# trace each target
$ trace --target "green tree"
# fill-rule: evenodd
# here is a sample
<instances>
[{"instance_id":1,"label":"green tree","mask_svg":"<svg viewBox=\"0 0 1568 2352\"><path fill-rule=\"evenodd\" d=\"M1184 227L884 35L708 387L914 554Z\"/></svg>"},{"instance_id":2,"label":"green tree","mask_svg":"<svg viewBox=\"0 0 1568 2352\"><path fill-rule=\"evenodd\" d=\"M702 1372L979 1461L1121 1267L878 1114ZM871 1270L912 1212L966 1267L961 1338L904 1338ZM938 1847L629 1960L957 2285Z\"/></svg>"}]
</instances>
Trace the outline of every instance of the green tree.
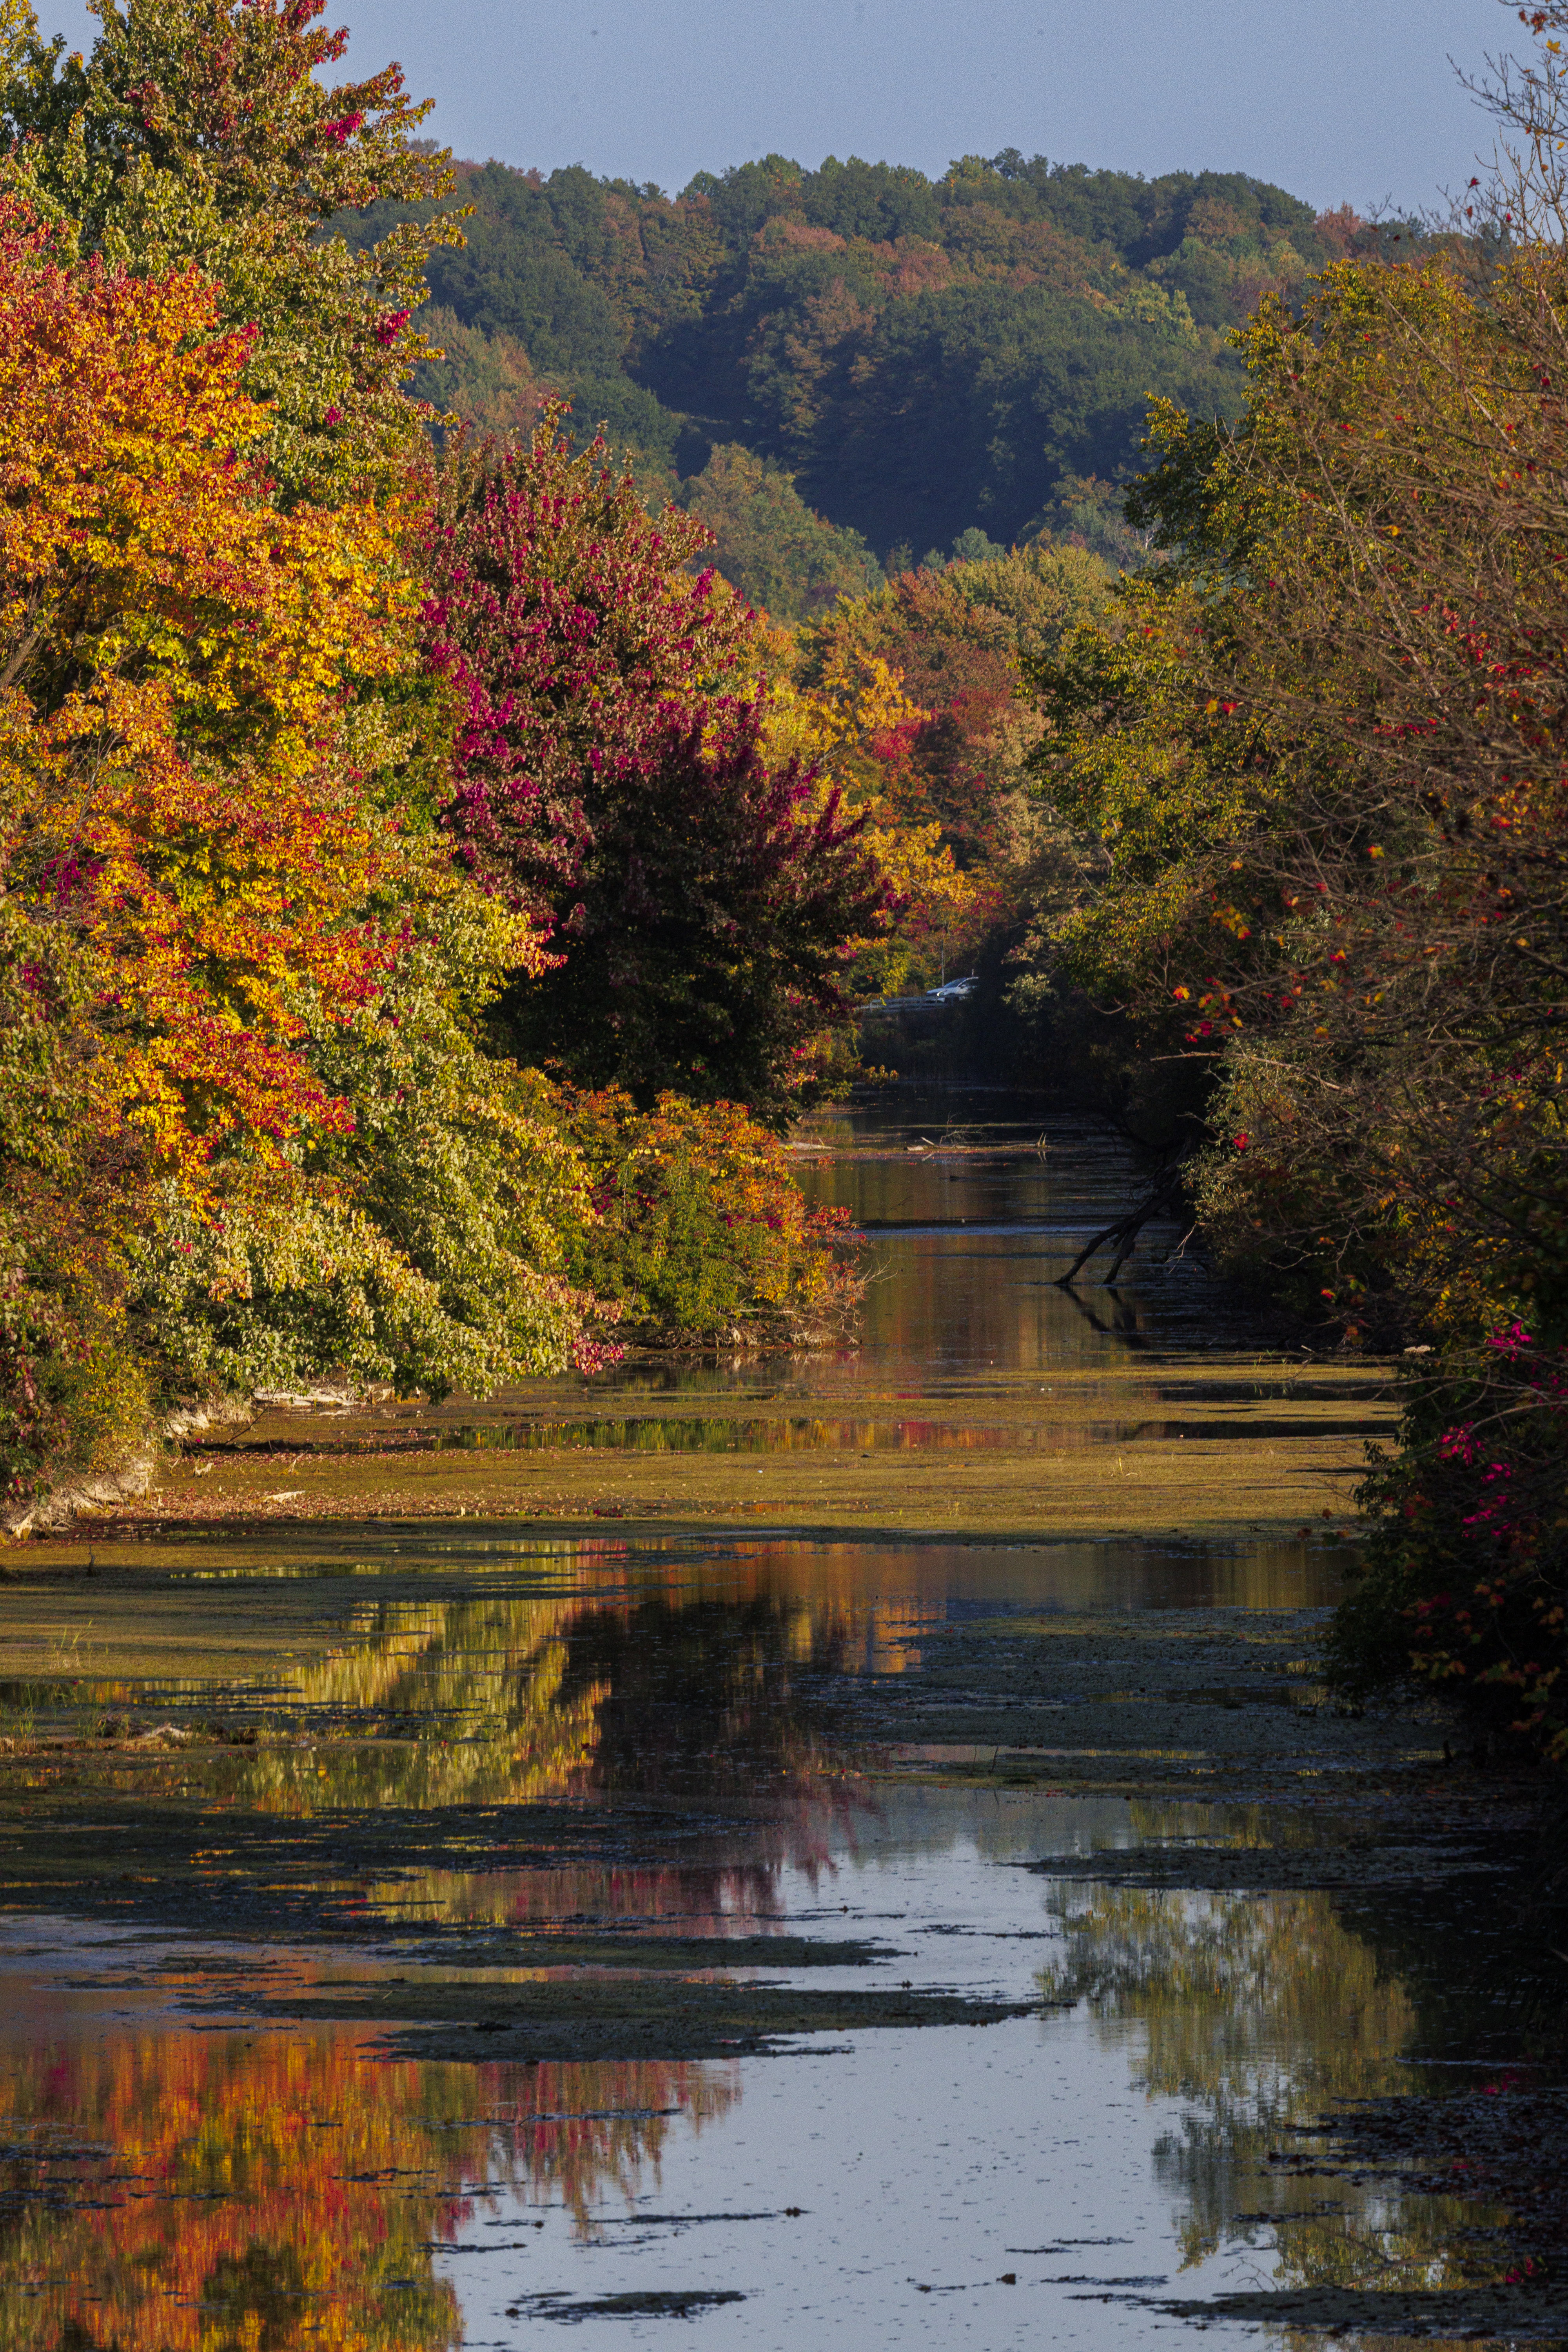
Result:
<instances>
[{"instance_id":1,"label":"green tree","mask_svg":"<svg viewBox=\"0 0 1568 2352\"><path fill-rule=\"evenodd\" d=\"M573 167L548 174L460 164L459 191L475 207L467 249L432 257L436 299L468 329L513 337L538 372L570 394L584 419L608 418L614 434L697 472L712 446L738 445L794 474L805 502L874 547L944 545L973 526L1004 545L1035 536L1069 477L1119 483L1132 470L1148 394L1166 393L1204 414L1236 415L1245 381L1224 336L1270 289L1298 294L1312 272L1367 233L1346 213L1320 217L1284 191L1236 173L1169 174L1150 182L1010 154L962 160L937 182L899 164L829 158L814 173L781 155L696 177L677 199ZM615 378L657 398L661 423L618 419L606 389ZM348 232L356 238L402 215L386 207Z\"/></svg>"},{"instance_id":2,"label":"green tree","mask_svg":"<svg viewBox=\"0 0 1568 2352\"><path fill-rule=\"evenodd\" d=\"M1568 1335L1568 1192L1563 1180L1564 867L1568 841L1562 774L1564 519L1557 499L1563 432L1555 394L1567 306L1561 245L1520 243L1491 257L1465 244L1419 263L1340 262L1301 315L1268 301L1244 336L1252 395L1234 433L1163 410L1153 425L1159 464L1129 505L1161 538L1172 561L1121 587L1114 626L1083 633L1038 673L1048 726L1038 765L1058 810L1103 845L1101 887L1057 934L1067 969L1133 1006L1210 1084L1210 1143L1193 1171L1200 1214L1219 1252L1338 1329L1434 1344L1395 1456L1379 1466L1363 1495L1377 1522L1367 1579L1337 1622L1335 1668L1347 1683L1412 1664L1508 1733L1568 1753L1562 1704L1565 1574L1561 1393Z\"/></svg>"},{"instance_id":3,"label":"green tree","mask_svg":"<svg viewBox=\"0 0 1568 2352\"><path fill-rule=\"evenodd\" d=\"M738 444L715 447L701 473L682 485L679 501L713 532L712 562L740 594L780 623L791 623L881 585L881 571L859 533L829 525L801 499L790 474L756 457Z\"/></svg>"}]
</instances>

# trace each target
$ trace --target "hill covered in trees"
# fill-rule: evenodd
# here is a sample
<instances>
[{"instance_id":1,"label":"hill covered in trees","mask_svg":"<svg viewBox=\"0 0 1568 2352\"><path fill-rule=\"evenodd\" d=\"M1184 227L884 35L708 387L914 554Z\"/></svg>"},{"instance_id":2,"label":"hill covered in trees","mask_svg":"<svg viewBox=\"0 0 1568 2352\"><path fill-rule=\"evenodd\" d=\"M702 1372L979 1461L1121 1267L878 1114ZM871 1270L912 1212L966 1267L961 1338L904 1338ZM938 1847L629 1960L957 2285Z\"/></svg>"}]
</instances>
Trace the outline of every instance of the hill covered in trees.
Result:
<instances>
[{"instance_id":1,"label":"hill covered in trees","mask_svg":"<svg viewBox=\"0 0 1568 2352\"><path fill-rule=\"evenodd\" d=\"M1150 394L1166 394L1194 413L1232 418L1245 396L1242 364L1226 339L1268 289L1291 293L1350 246L1361 226L1347 210L1322 216L1282 189L1237 173L1173 173L1152 180L1007 152L960 160L936 183L906 166L829 159L816 172L778 155L696 178L678 197L572 167L545 175L492 163L458 166L467 243L430 256L431 303L417 322L447 354L420 370L417 393L494 429L531 423L550 391L565 391L582 425L603 420L650 494L676 496L716 529L721 567L778 618L798 618L940 551L983 556L1049 532L1115 555L1128 551L1115 487L1133 470ZM391 215L382 210L350 233L384 235Z\"/></svg>"}]
</instances>

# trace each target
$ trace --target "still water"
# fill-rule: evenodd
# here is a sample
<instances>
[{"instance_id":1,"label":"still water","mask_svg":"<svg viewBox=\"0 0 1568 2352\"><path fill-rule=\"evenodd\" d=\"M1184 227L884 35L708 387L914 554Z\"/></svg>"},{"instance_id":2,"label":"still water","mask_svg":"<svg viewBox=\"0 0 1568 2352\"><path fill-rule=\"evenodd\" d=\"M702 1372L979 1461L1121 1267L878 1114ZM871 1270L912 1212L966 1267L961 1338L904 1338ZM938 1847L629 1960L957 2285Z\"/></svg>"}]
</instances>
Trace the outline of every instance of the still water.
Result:
<instances>
[{"instance_id":1,"label":"still water","mask_svg":"<svg viewBox=\"0 0 1568 2352\"><path fill-rule=\"evenodd\" d=\"M747 2345L1146 2344L1179 2325L1161 2304L1287 2274L1419 2279L1442 2272L1445 2216L1436 2200L1407 2211L1376 2191L1280 2179L1264 2161L1281 2136L1336 2097L1403 2085L1395 2059L1414 2023L1407 2002L1321 1895L1159 1896L1073 1887L1071 1853L1088 1840L1131 1841L1139 1827L1110 1803L928 1794L794 1833L811 1851L692 1885L677 1873L637 1888L664 1927L721 1934L744 1918L837 1937L849 1926L885 1937L915 1984L977 1986L1054 2004L998 2025L803 2037L786 2058L494 2065L361 2059L350 2032L225 2030L210 1974L133 1938L95 1943L37 1925L11 1947L8 2295L15 2340L70 2344L514 2344L543 2319L570 2320L606 2345L668 2332L661 2298L708 2310L712 2340ZM184 1998L203 2009L199 2032L168 2010ZM1061 1877L1016 1867L1055 1853Z\"/></svg>"},{"instance_id":2,"label":"still water","mask_svg":"<svg viewBox=\"0 0 1568 2352\"><path fill-rule=\"evenodd\" d=\"M1404 2341L1402 2293L1454 2317L1420 2334L1504 2339L1474 2300L1509 2257L1466 2234L1503 2216L1377 2171L1320 2163L1325 2114L1418 2087L1512 2086L1525 2011L1440 1999L1411 1952L1432 1935L1429 1855L1312 1885L1318 1844L1344 1832L1311 1808L1326 1781L1433 1769L1429 1728L1334 1729L1288 1677L1337 1584L1335 1556L1309 1545L826 1543L771 1538L539 1542L520 1529L337 1523L100 1548L98 1582L50 1589L59 1655L39 1664L37 1595L0 1591L15 1758L0 1800L0 2055L7 2083L0 2166L0 2345L214 2352L534 2345L568 2326L587 2347L700 2340L717 2349L1155 2345L1204 2328L1224 2344ZM1154 1234L1119 1294L1076 1304L1051 1286L1067 1255L1124 1201L1129 1172L1113 1149L1023 1119L979 1098L887 1108L821 1140L808 1181L870 1229L883 1261L864 1353L841 1377L937 1394L1149 1352L1178 1372L1248 1339L1201 1274L1164 1263L1180 1234ZM587 1385L574 1426L620 1425L630 1371ZM1450 1930L1485 1920L1485 1874L1455 1880ZM920 1158L960 1125L995 1164ZM1539 2301L1505 2340L1555 2341ZM753 1375L697 1369L672 1378L717 1390ZM1266 1712L1247 1696L1276 1645Z\"/></svg>"},{"instance_id":3,"label":"still water","mask_svg":"<svg viewBox=\"0 0 1568 2352\"><path fill-rule=\"evenodd\" d=\"M1135 1158L1121 1139L1002 1094L954 1089L925 1099L895 1089L852 1112L822 1113L796 1151L800 1181L813 1205L845 1209L868 1241L872 1277L859 1346L840 1369L849 1387L905 1385L922 1397L1000 1388L1021 1373L1110 1366L1136 1350L1197 1366L1215 1350L1255 1341L1256 1331L1184 1248L1183 1228L1167 1218L1152 1222L1114 1294L1092 1284L1066 1292L1056 1282L1089 1236L1134 1204L1142 1188ZM743 1370L680 1370L662 1372L659 1381L721 1388L747 1380ZM629 1367L621 1382L641 1386L647 1373Z\"/></svg>"}]
</instances>

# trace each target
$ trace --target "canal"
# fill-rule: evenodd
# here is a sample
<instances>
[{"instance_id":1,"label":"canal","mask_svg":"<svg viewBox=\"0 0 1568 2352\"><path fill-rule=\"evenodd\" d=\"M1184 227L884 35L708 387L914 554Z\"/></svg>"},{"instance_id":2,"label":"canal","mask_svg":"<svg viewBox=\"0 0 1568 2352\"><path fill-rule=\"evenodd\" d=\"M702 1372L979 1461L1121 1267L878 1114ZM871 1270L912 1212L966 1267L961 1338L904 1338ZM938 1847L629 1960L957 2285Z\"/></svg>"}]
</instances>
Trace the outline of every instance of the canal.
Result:
<instances>
[{"instance_id":1,"label":"canal","mask_svg":"<svg viewBox=\"0 0 1568 2352\"><path fill-rule=\"evenodd\" d=\"M1146 2346L1201 2328L1220 2344L1568 2342L1561 2272L1564 1961L1529 1931L1536 1797L1463 1767L1431 1708L1338 1713L1315 1677L1312 1645L1344 1578L1356 1469L1392 1411L1380 1367L1310 1360L1226 1297L1172 1225L1151 1227L1114 1293L1056 1279L1136 1179L1121 1145L998 1096L956 1090L925 1099L891 1092L821 1121L796 1147L804 1182L868 1234L864 1345L811 1360L624 1364L489 1401L334 1413L286 1406L191 1452L141 1509L10 1554L0 1591L0 2043L5 2077L0 2345L220 2352L577 2343L773 2347Z\"/></svg>"}]
</instances>

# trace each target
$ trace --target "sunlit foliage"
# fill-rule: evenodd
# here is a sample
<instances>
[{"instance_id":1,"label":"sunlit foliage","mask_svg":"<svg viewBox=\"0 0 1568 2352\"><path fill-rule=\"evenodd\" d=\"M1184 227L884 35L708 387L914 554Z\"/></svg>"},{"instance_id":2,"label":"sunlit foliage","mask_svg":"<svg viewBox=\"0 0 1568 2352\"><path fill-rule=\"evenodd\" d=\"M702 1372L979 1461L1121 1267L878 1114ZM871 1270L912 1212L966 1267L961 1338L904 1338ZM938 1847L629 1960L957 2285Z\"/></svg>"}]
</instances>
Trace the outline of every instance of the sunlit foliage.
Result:
<instances>
[{"instance_id":1,"label":"sunlit foliage","mask_svg":"<svg viewBox=\"0 0 1568 2352\"><path fill-rule=\"evenodd\" d=\"M395 227L378 245L359 251L321 227L335 214L384 198L437 198L450 184L445 155L425 152L411 139L429 107L410 102L395 65L363 81L331 84L324 72L344 56L348 34L321 27L322 0L104 0L99 37L88 57L29 30L10 46L0 116L17 146L6 168L11 184L82 253L152 277L196 266L216 287L221 324L253 329L244 388L268 408L268 465L288 493L322 501L351 496L368 470L388 484L418 428L399 386L426 341L408 323L424 293L422 265L431 245L455 234L447 222Z\"/></svg>"},{"instance_id":2,"label":"sunlit foliage","mask_svg":"<svg viewBox=\"0 0 1568 2352\"><path fill-rule=\"evenodd\" d=\"M975 879L960 871L940 818L900 791L909 762L910 745L930 716L906 696L900 677L879 657L857 653L830 665L815 688L799 688L786 677L774 684L764 709L769 748L811 763L818 773L817 798L837 791L864 824L864 845L896 892L893 922L856 941L849 977L858 997L897 992L963 940L978 893Z\"/></svg>"},{"instance_id":3,"label":"sunlit foliage","mask_svg":"<svg viewBox=\"0 0 1568 2352\"><path fill-rule=\"evenodd\" d=\"M74 1331L78 1358L111 1347L127 1244L144 1230L153 1196L171 1185L205 1214L239 1166L258 1185L289 1181L304 1139L342 1131L351 1115L310 1066L304 1003L343 1018L373 991L395 955L389 935L363 910L386 859L342 758L337 712L345 689L391 670L409 635L413 594L396 554L397 517L365 502L279 516L257 453L268 419L238 387L251 339L216 331L216 298L198 278L133 278L100 264L65 265L14 203L0 222L0 625L6 652L0 751L8 1023L4 1130L16 1177L8 1185L11 1377L21 1402L57 1379L33 1363Z\"/></svg>"},{"instance_id":4,"label":"sunlit foliage","mask_svg":"<svg viewBox=\"0 0 1568 2352\"><path fill-rule=\"evenodd\" d=\"M563 1095L560 1105L588 1170L594 1218L578 1223L571 1242L571 1270L584 1287L620 1305L626 1328L654 1340L738 1345L835 1338L851 1328L861 1285L834 1244L843 1233L842 1213L808 1210L776 1139L734 1104L693 1105L668 1092L645 1112L626 1094L613 1090Z\"/></svg>"},{"instance_id":5,"label":"sunlit foliage","mask_svg":"<svg viewBox=\"0 0 1568 2352\"><path fill-rule=\"evenodd\" d=\"M842 975L851 941L886 929L892 895L853 817L797 761L770 762L758 693L759 626L711 572L687 569L710 539L704 526L673 508L650 520L629 480L607 469L600 446L574 457L550 410L527 447L453 456L442 479L427 556L433 587L421 624L428 662L459 702L451 796L443 822L486 885L550 924L556 961L510 990L497 1027L511 1050L582 1085L628 1087L647 1108L662 1089L743 1103L775 1126L810 1104L816 1078L816 1038L848 1010Z\"/></svg>"},{"instance_id":6,"label":"sunlit foliage","mask_svg":"<svg viewBox=\"0 0 1568 2352\"><path fill-rule=\"evenodd\" d=\"M826 768L869 813L878 851L907 904L892 940L860 956L867 992L889 990L966 969L1078 875L1078 860L1028 797L1026 765L1042 726L1024 683L1023 666L1106 607L1111 578L1102 562L1079 550L1037 547L903 572L875 594L845 600L799 630L795 697L824 733Z\"/></svg>"}]
</instances>

